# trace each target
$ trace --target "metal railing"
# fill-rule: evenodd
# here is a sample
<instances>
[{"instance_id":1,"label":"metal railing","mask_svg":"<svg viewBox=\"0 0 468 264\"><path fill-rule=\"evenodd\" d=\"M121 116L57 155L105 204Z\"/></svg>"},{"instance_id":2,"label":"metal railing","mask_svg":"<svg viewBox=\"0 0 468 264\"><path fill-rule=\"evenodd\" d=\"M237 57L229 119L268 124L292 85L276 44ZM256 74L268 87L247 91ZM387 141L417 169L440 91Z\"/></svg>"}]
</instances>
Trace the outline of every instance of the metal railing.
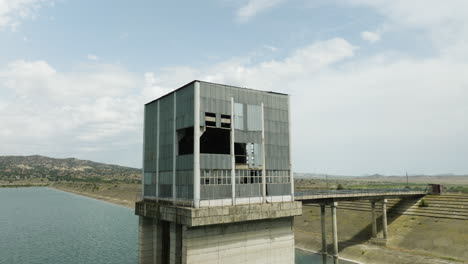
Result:
<instances>
[{"instance_id":1,"label":"metal railing","mask_svg":"<svg viewBox=\"0 0 468 264\"><path fill-rule=\"evenodd\" d=\"M295 192L294 195L295 197L314 196L320 196L327 197L334 196L353 195L360 194L365 195L390 193L399 194L403 193L408 194L423 194L427 193L427 187L424 191L419 191L408 189L360 189L338 190L311 190Z\"/></svg>"}]
</instances>

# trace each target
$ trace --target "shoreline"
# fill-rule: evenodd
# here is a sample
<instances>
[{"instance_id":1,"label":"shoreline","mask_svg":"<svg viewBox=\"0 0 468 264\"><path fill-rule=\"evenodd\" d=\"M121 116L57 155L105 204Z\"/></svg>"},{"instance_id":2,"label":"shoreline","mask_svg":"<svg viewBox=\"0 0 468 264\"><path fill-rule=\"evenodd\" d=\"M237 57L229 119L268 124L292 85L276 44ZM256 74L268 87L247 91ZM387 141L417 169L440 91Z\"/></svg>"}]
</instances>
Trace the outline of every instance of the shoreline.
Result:
<instances>
[{"instance_id":1,"label":"shoreline","mask_svg":"<svg viewBox=\"0 0 468 264\"><path fill-rule=\"evenodd\" d=\"M44 186L44 187L52 189L69 193L94 199L97 200L102 201L116 205L117 205L130 209L134 209L135 207L135 201L130 201L111 197L107 196L104 196L96 194L91 194L93 193L79 191L66 188L61 188L51 185L47 186Z\"/></svg>"},{"instance_id":2,"label":"shoreline","mask_svg":"<svg viewBox=\"0 0 468 264\"><path fill-rule=\"evenodd\" d=\"M61 190L63 189L56 188L49 186L45 186L43 187L58 191L63 192L74 195L83 197L94 200L111 204L116 206L123 207L129 209L134 209L134 207L128 206L126 204L118 203L111 200L115 200L116 199L109 198L102 196L97 197L88 195L83 193L78 192L74 192L66 190Z\"/></svg>"},{"instance_id":3,"label":"shoreline","mask_svg":"<svg viewBox=\"0 0 468 264\"><path fill-rule=\"evenodd\" d=\"M295 249L299 249L300 250L309 252L317 255L321 255L321 253L310 249L306 249L302 247L298 246L295 246ZM349 259L347 258L339 257L340 260L342 260L355 263L356 264L364 264L364 263L356 261L356 260ZM328 255L328 257L332 257L332 255Z\"/></svg>"},{"instance_id":4,"label":"shoreline","mask_svg":"<svg viewBox=\"0 0 468 264\"><path fill-rule=\"evenodd\" d=\"M399 263L403 264L416 263L420 264L424 263L428 264L467 263L461 259L450 258L431 254L426 252L419 252L402 248L388 247L381 247L364 243L356 245L350 245L343 247L340 253L340 259L358 264L371 263L374 262L367 262L371 259L384 263ZM95 191L89 188L80 190L80 186L53 184L48 185L34 186L15 186L16 188L27 187L44 187L85 197L101 201L134 210L135 202L130 199L135 199L136 195L114 195L118 192L125 191L120 189L113 189L114 192L109 192L109 190L102 187ZM294 233L296 242L294 247L297 249L320 255L320 235L310 231L306 232L300 228L294 228ZM398 260L398 262L389 262L387 261ZM352 257L357 257L358 260L353 260ZM305 211L302 213L310 214Z\"/></svg>"}]
</instances>

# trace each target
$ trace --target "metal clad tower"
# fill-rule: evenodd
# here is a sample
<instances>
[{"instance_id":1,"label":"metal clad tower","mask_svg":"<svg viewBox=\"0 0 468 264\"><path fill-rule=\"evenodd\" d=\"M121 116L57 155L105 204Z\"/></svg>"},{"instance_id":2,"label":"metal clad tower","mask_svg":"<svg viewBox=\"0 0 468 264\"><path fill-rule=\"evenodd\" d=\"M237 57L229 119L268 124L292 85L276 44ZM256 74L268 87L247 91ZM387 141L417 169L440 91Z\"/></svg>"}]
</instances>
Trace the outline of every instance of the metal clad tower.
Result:
<instances>
[{"instance_id":1,"label":"metal clad tower","mask_svg":"<svg viewBox=\"0 0 468 264\"><path fill-rule=\"evenodd\" d=\"M289 95L198 81L194 81L170 93L145 105L143 167L143 199L136 204L136 214L140 216L140 263L210 263L209 259L213 257L213 263L256 263L259 259L271 263L294 263L294 239L291 227L293 216L301 213L300 203L294 202L292 173L290 153ZM275 259L270 258L277 252L270 252L273 244L279 246L276 235L258 234L263 243L254 247L248 247L249 240L245 237L238 241L234 238L242 233L253 235L264 229L278 230L278 235L284 238L282 254ZM245 259L245 254L227 257L235 251L237 247L229 248L229 241L247 243L242 248L245 253L253 248L254 260ZM229 227L233 237L226 235L215 245L205 245L209 236L225 232ZM207 251L202 254L196 250L201 243ZM228 243L225 247L219 249L219 243ZM193 238L194 233L199 235L199 240Z\"/></svg>"}]
</instances>

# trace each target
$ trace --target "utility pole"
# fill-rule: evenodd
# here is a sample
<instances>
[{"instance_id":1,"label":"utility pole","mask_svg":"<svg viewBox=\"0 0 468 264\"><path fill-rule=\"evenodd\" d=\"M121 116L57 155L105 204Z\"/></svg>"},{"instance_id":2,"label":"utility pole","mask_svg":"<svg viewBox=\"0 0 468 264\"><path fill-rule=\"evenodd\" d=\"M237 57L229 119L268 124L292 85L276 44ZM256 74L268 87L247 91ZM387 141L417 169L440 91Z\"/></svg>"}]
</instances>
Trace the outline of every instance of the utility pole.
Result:
<instances>
[{"instance_id":1,"label":"utility pole","mask_svg":"<svg viewBox=\"0 0 468 264\"><path fill-rule=\"evenodd\" d=\"M409 189L409 183L408 174L406 171L406 185Z\"/></svg>"}]
</instances>

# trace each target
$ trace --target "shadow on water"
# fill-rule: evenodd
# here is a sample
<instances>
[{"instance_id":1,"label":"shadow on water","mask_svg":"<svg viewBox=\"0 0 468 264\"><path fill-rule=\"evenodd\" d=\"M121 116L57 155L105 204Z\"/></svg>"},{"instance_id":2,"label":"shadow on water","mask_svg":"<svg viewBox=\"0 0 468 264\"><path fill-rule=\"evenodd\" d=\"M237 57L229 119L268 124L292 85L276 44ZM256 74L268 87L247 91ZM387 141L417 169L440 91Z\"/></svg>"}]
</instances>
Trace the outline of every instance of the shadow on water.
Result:
<instances>
[{"instance_id":1,"label":"shadow on water","mask_svg":"<svg viewBox=\"0 0 468 264\"><path fill-rule=\"evenodd\" d=\"M319 254L299 249L295 249L295 264L322 264L322 256ZM340 264L356 264L356 262L352 262L343 260L340 260ZM327 263L333 263L333 258L329 256L329 261L328 259Z\"/></svg>"},{"instance_id":2,"label":"shadow on water","mask_svg":"<svg viewBox=\"0 0 468 264\"><path fill-rule=\"evenodd\" d=\"M401 216L401 211L405 211L416 204L420 198L420 197L416 198L408 198L402 199L395 204L391 208L387 209L387 226L389 225ZM351 238L344 241L340 241L339 248L339 253L348 247L358 245L369 240L371 238L372 230L372 225L370 217L369 220L369 224L363 229L358 233ZM377 233L382 232L382 215L377 218Z\"/></svg>"}]
</instances>

